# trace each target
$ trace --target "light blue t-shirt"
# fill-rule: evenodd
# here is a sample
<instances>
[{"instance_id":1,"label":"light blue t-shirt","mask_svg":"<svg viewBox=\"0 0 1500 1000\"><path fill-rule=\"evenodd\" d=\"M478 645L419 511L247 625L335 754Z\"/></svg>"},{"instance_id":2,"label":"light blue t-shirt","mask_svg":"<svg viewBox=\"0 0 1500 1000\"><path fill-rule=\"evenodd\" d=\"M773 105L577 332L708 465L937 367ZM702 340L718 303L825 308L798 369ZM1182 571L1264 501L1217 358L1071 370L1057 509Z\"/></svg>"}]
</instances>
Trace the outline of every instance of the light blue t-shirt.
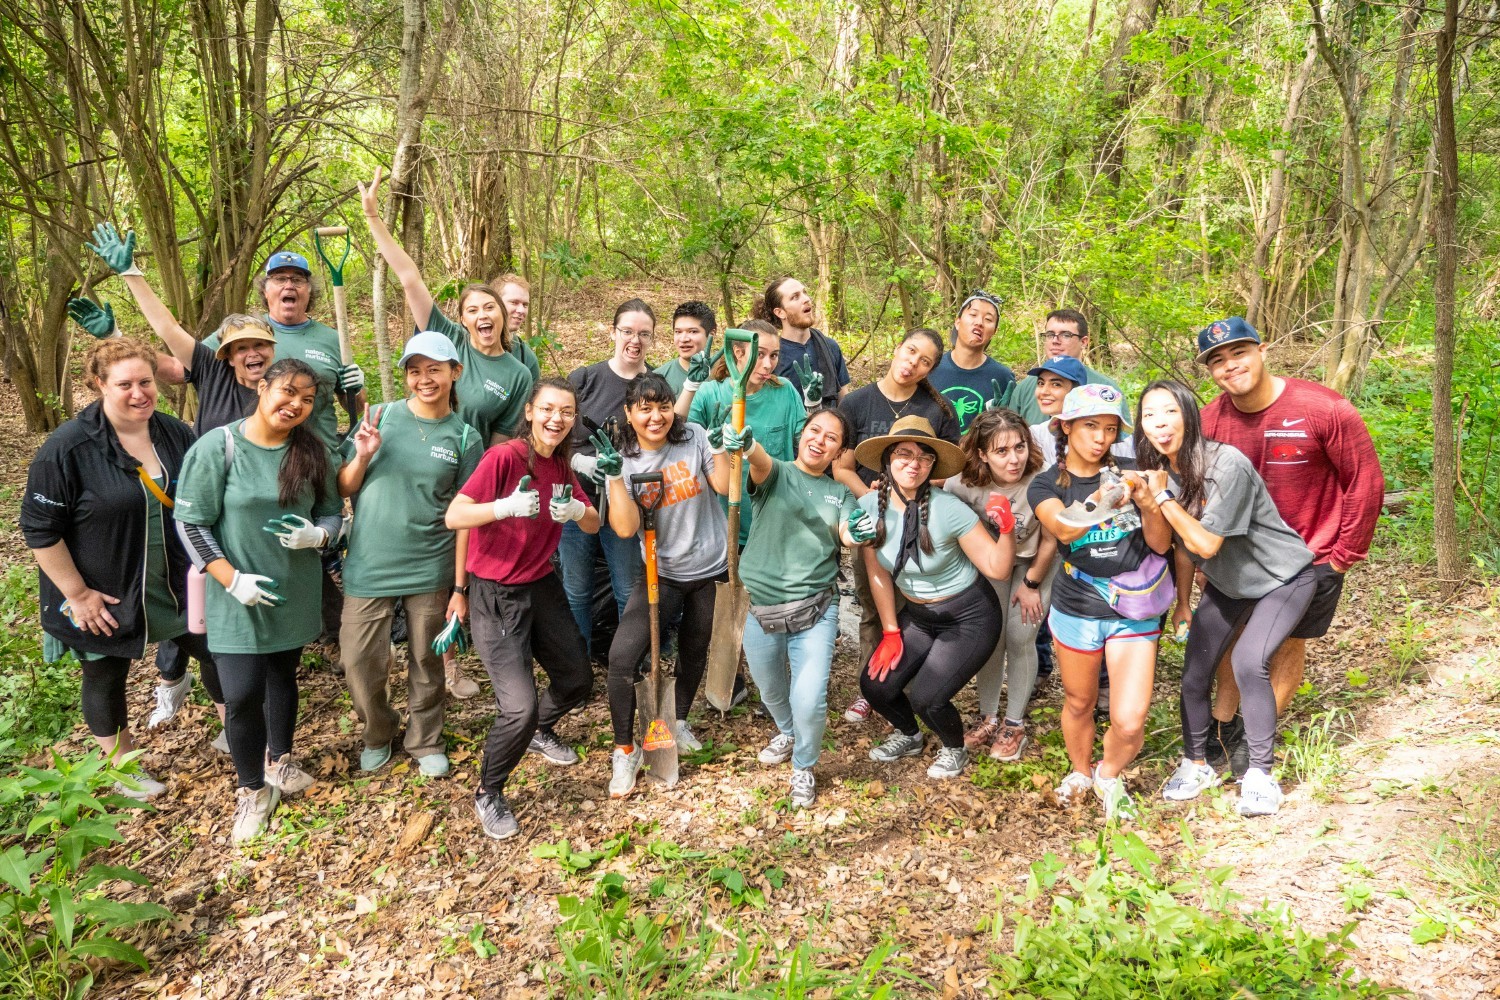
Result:
<instances>
[{"instance_id":1,"label":"light blue t-shirt","mask_svg":"<svg viewBox=\"0 0 1500 1000\"><path fill-rule=\"evenodd\" d=\"M979 573L960 546L960 539L979 523L979 518L970 507L957 497L942 490L930 490L928 529L933 545L933 552L928 554L919 550L902 568L894 581L902 593L918 601L931 602L957 596L975 582ZM899 554L902 529L903 512L890 503L885 514L885 542L875 553L881 566L890 572ZM878 512L879 491L866 494L857 503L873 517Z\"/></svg>"}]
</instances>

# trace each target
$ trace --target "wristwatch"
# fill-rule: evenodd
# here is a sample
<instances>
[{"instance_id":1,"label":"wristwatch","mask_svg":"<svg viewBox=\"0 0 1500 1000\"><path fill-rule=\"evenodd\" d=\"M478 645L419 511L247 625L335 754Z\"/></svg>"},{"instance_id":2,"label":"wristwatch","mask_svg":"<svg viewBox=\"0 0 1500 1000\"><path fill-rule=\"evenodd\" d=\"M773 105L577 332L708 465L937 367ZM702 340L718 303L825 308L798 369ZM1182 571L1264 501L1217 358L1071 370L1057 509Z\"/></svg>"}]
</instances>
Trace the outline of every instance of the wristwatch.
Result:
<instances>
[{"instance_id":1,"label":"wristwatch","mask_svg":"<svg viewBox=\"0 0 1500 1000\"><path fill-rule=\"evenodd\" d=\"M452 589L453 593L462 596L468 596L470 589L468 585L455 585Z\"/></svg>"},{"instance_id":2,"label":"wristwatch","mask_svg":"<svg viewBox=\"0 0 1500 1000\"><path fill-rule=\"evenodd\" d=\"M1165 488L1155 494L1155 502L1160 505L1177 499L1176 494L1169 488Z\"/></svg>"},{"instance_id":3,"label":"wristwatch","mask_svg":"<svg viewBox=\"0 0 1500 1000\"><path fill-rule=\"evenodd\" d=\"M1034 590L1039 590L1041 586L1041 583L1037 581L1033 581L1028 575L1023 575L1023 579L1022 581L1027 588Z\"/></svg>"}]
</instances>

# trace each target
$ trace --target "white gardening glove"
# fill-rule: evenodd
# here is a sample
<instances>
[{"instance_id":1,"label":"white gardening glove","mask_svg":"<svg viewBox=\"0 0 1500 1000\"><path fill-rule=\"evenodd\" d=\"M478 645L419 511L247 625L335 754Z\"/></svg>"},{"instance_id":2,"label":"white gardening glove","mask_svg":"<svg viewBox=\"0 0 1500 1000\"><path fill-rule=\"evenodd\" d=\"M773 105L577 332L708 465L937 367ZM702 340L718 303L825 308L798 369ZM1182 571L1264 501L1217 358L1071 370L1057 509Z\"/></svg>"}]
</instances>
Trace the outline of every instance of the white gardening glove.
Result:
<instances>
[{"instance_id":1,"label":"white gardening glove","mask_svg":"<svg viewBox=\"0 0 1500 1000\"><path fill-rule=\"evenodd\" d=\"M276 581L266 576L241 572L236 570L227 592L244 606L251 607L262 604L276 606L283 604L285 599L273 590L277 585Z\"/></svg>"},{"instance_id":2,"label":"white gardening glove","mask_svg":"<svg viewBox=\"0 0 1500 1000\"><path fill-rule=\"evenodd\" d=\"M598 474L598 456L574 452L571 457L570 464L572 469L580 480L601 483L604 478Z\"/></svg>"},{"instance_id":3,"label":"white gardening glove","mask_svg":"<svg viewBox=\"0 0 1500 1000\"><path fill-rule=\"evenodd\" d=\"M553 521L563 523L580 520L586 512L586 505L580 500L572 496L572 484L567 484L563 486L561 494L552 498L549 503L549 513Z\"/></svg>"},{"instance_id":4,"label":"white gardening glove","mask_svg":"<svg viewBox=\"0 0 1500 1000\"><path fill-rule=\"evenodd\" d=\"M340 367L338 374L338 383L341 391L350 394L359 392L365 388L365 376L361 368L353 363Z\"/></svg>"},{"instance_id":5,"label":"white gardening glove","mask_svg":"<svg viewBox=\"0 0 1500 1000\"><path fill-rule=\"evenodd\" d=\"M534 518L538 515L540 508L539 493L531 488L531 476L523 476L514 492L510 495L493 501L493 512L496 521L512 517L523 517Z\"/></svg>"},{"instance_id":6,"label":"white gardening glove","mask_svg":"<svg viewBox=\"0 0 1500 1000\"><path fill-rule=\"evenodd\" d=\"M268 521L263 530L278 536L283 547L290 549L324 548L329 540L327 531L302 517L294 514L288 514Z\"/></svg>"}]
</instances>

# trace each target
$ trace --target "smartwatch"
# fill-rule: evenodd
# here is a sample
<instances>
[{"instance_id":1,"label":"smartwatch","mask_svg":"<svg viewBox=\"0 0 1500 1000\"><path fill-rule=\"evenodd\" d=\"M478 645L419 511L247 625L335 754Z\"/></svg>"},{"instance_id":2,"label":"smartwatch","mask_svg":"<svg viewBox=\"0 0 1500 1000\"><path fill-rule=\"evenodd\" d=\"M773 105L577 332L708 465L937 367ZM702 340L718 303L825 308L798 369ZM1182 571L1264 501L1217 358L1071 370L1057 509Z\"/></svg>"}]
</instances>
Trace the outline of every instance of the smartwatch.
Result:
<instances>
[{"instance_id":1,"label":"smartwatch","mask_svg":"<svg viewBox=\"0 0 1500 1000\"><path fill-rule=\"evenodd\" d=\"M1177 499L1176 494L1169 488L1165 488L1155 494L1155 501L1159 506L1167 502Z\"/></svg>"},{"instance_id":2,"label":"smartwatch","mask_svg":"<svg viewBox=\"0 0 1500 1000\"><path fill-rule=\"evenodd\" d=\"M1039 590L1041 587L1041 583L1034 581L1027 575L1023 575L1023 579L1022 581L1027 588L1034 590Z\"/></svg>"},{"instance_id":3,"label":"smartwatch","mask_svg":"<svg viewBox=\"0 0 1500 1000\"><path fill-rule=\"evenodd\" d=\"M455 585L452 589L453 593L467 597L470 589L468 585Z\"/></svg>"}]
</instances>

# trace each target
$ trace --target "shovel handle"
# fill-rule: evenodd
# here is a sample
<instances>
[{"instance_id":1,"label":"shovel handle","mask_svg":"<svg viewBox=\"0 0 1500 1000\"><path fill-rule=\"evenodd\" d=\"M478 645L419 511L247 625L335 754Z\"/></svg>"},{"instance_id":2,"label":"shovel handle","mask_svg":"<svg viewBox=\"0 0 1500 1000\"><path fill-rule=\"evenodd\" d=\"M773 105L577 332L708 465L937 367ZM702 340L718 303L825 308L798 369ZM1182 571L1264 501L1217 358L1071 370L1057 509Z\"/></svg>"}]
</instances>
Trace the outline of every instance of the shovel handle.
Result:
<instances>
[{"instance_id":1,"label":"shovel handle","mask_svg":"<svg viewBox=\"0 0 1500 1000\"><path fill-rule=\"evenodd\" d=\"M758 355L758 336L751 331L737 328L732 328L725 331L724 359L734 391L734 400L740 407L740 420L743 421L743 401L749 375L754 368ZM734 346L736 343L749 345L748 355L742 366L736 360ZM742 423L736 425L736 429L742 429Z\"/></svg>"}]
</instances>

